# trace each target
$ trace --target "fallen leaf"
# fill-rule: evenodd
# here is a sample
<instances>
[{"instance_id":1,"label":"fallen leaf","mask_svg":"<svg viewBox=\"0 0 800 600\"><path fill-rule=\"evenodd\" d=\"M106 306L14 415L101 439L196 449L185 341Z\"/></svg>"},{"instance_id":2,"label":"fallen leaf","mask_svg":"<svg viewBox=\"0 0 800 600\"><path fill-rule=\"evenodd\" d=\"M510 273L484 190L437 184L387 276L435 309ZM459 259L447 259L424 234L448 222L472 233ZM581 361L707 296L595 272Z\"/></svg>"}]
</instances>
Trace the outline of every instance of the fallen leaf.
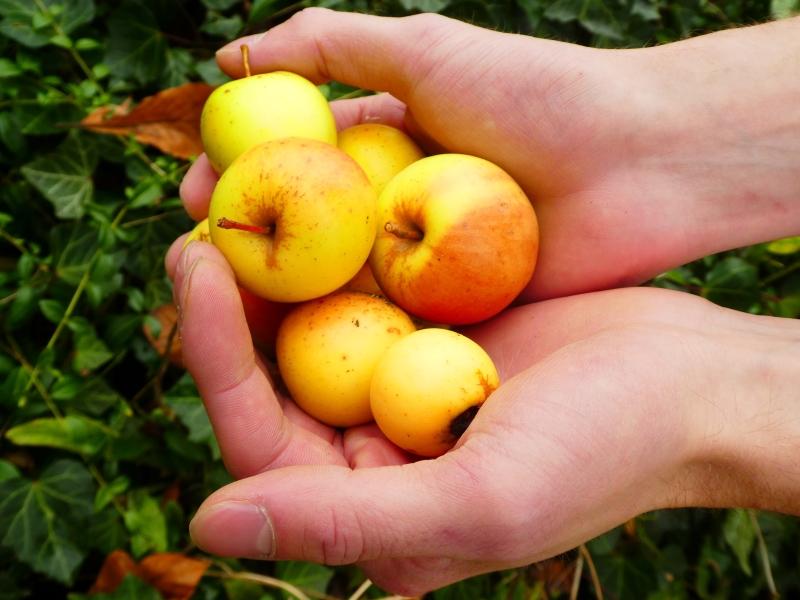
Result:
<instances>
[{"instance_id":1,"label":"fallen leaf","mask_svg":"<svg viewBox=\"0 0 800 600\"><path fill-rule=\"evenodd\" d=\"M143 579L161 592L166 600L189 600L200 580L211 563L207 560L189 557L178 553L158 553L145 557L139 564Z\"/></svg>"},{"instance_id":2,"label":"fallen leaf","mask_svg":"<svg viewBox=\"0 0 800 600\"><path fill-rule=\"evenodd\" d=\"M200 580L211 563L207 559L194 558L178 553L158 553L147 556L137 564L129 554L122 550L115 550L107 556L94 584L88 593L113 593L128 574L133 574L158 590L166 600L188 600L193 594Z\"/></svg>"},{"instance_id":3,"label":"fallen leaf","mask_svg":"<svg viewBox=\"0 0 800 600\"><path fill-rule=\"evenodd\" d=\"M89 592L90 594L101 593L112 593L121 583L127 574L134 574L138 575L137 565L131 556L126 552L122 550L113 550L106 558L94 583Z\"/></svg>"},{"instance_id":4,"label":"fallen leaf","mask_svg":"<svg viewBox=\"0 0 800 600\"><path fill-rule=\"evenodd\" d=\"M81 126L97 133L120 135L131 135L141 143L155 146L165 153L181 158L188 158L199 155L203 150L200 132L200 117L204 103L214 88L206 83L190 83L167 89L144 99L132 109L129 100L122 104L98 108L81 121Z\"/></svg>"}]
</instances>

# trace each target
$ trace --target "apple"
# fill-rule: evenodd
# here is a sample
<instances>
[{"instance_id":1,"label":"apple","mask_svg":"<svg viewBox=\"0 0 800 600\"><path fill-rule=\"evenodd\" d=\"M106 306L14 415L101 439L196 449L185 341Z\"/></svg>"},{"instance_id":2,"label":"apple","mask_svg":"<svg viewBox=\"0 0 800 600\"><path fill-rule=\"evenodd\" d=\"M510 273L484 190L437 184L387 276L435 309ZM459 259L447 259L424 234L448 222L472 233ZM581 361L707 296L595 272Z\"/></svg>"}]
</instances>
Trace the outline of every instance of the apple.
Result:
<instances>
[{"instance_id":1,"label":"apple","mask_svg":"<svg viewBox=\"0 0 800 600\"><path fill-rule=\"evenodd\" d=\"M272 140L289 137L309 138L335 145L337 140L335 121L326 99L316 86L305 78L291 72L278 71L249 76L223 84L212 92L204 105L201 116L201 137L205 151L213 168L220 174L224 172L237 156L257 145Z\"/></svg>"},{"instance_id":2,"label":"apple","mask_svg":"<svg viewBox=\"0 0 800 600\"><path fill-rule=\"evenodd\" d=\"M388 439L401 448L423 457L435 457L444 453L454 445L470 423L481 405L499 385L499 375L490 357L478 344L465 336L447 329L429 328L411 333L387 349L374 368L370 391L371 410L377 425Z\"/></svg>"},{"instance_id":3,"label":"apple","mask_svg":"<svg viewBox=\"0 0 800 600\"><path fill-rule=\"evenodd\" d=\"M376 194L361 168L348 156L335 146L315 140L296 138L285 138L256 146L236 159L216 183L209 209L210 238L227 259L242 286L258 296L280 302L299 302L322 296L336 290L356 275L367 259L375 237Z\"/></svg>"},{"instance_id":4,"label":"apple","mask_svg":"<svg viewBox=\"0 0 800 600\"><path fill-rule=\"evenodd\" d=\"M270 356L274 356L277 331L282 320L295 304L274 302L257 296L241 286L238 286L243 308L254 345ZM196 224L184 243L184 248L192 241L200 241L212 243L211 239L208 219L206 218Z\"/></svg>"},{"instance_id":5,"label":"apple","mask_svg":"<svg viewBox=\"0 0 800 600\"><path fill-rule=\"evenodd\" d=\"M370 265L379 286L390 299L412 315L434 323L467 324L484 320L498 313L512 302L530 280L535 268L538 249L538 227L535 213L524 192L507 173L493 163L477 157L460 154L442 154L424 158L410 165L390 181L380 196L378 204L378 232L370 257Z\"/></svg>"},{"instance_id":6,"label":"apple","mask_svg":"<svg viewBox=\"0 0 800 600\"><path fill-rule=\"evenodd\" d=\"M365 263L355 276L341 287L339 291L357 291L375 295L384 296L383 292L378 285L375 279L368 262Z\"/></svg>"},{"instance_id":7,"label":"apple","mask_svg":"<svg viewBox=\"0 0 800 600\"><path fill-rule=\"evenodd\" d=\"M404 312L384 298L359 292L339 292L298 306L282 321L277 338L277 363L282 378L293 399L306 413L331 426L348 427L363 424L372 420L370 405L370 384L375 366L386 350L399 340L415 331L415 325Z\"/></svg>"},{"instance_id":8,"label":"apple","mask_svg":"<svg viewBox=\"0 0 800 600\"><path fill-rule=\"evenodd\" d=\"M386 185L395 175L414 162L424 157L424 153L410 137L397 128L377 123L368 123L352 126L341 131L338 135L338 146L356 161L362 168L379 195Z\"/></svg>"}]
</instances>

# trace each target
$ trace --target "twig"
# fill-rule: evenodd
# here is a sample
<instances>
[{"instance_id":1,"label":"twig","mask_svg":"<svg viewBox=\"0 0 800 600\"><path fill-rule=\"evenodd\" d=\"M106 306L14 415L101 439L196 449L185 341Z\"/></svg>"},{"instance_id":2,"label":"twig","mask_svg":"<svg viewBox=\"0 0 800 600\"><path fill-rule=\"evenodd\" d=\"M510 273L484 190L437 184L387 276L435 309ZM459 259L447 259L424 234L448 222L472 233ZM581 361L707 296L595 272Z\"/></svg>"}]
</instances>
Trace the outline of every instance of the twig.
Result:
<instances>
[{"instance_id":1,"label":"twig","mask_svg":"<svg viewBox=\"0 0 800 600\"><path fill-rule=\"evenodd\" d=\"M347 600L357 600L362 597L365 592L371 587L372 583L370 579L366 579L352 595Z\"/></svg>"},{"instance_id":2,"label":"twig","mask_svg":"<svg viewBox=\"0 0 800 600\"><path fill-rule=\"evenodd\" d=\"M748 509L748 514L753 528L757 537L759 552L766 580L767 586L773 599L778 599L780 595L777 589L772 572L768 554L768 549L754 510Z\"/></svg>"},{"instance_id":3,"label":"twig","mask_svg":"<svg viewBox=\"0 0 800 600\"><path fill-rule=\"evenodd\" d=\"M231 570L229 567L225 566L221 572L206 571L206 576L216 577L224 579L232 579L246 581L251 581L269 587L281 589L298 600L310 600L310 598L294 585L276 578L251 572L240 572ZM219 566L221 563L214 563Z\"/></svg>"},{"instance_id":4,"label":"twig","mask_svg":"<svg viewBox=\"0 0 800 600\"><path fill-rule=\"evenodd\" d=\"M580 587L581 579L585 560L583 554L579 552L576 562L570 594L570 600L577 600Z\"/></svg>"},{"instance_id":5,"label":"twig","mask_svg":"<svg viewBox=\"0 0 800 600\"><path fill-rule=\"evenodd\" d=\"M579 548L580 553L585 559L587 565L588 565L591 578L595 592L595 595L598 600L603 600L603 593L598 574L592 558L585 544L581 544Z\"/></svg>"}]
</instances>

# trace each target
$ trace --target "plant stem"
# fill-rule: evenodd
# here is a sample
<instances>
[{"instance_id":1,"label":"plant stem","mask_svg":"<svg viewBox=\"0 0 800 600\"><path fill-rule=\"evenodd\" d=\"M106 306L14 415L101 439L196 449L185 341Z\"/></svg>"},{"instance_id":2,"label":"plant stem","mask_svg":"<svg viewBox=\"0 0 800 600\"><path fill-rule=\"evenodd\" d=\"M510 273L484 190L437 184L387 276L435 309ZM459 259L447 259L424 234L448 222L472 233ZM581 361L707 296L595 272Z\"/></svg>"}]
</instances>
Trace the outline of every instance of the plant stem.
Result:
<instances>
[{"instance_id":1,"label":"plant stem","mask_svg":"<svg viewBox=\"0 0 800 600\"><path fill-rule=\"evenodd\" d=\"M749 509L747 511L752 526L757 537L759 553L764 571L766 582L772 598L775 599L781 597L776 587L769 560L768 549L761 529L757 519L755 510Z\"/></svg>"},{"instance_id":2,"label":"plant stem","mask_svg":"<svg viewBox=\"0 0 800 600\"><path fill-rule=\"evenodd\" d=\"M570 600L577 600L581 581L582 573L585 561L583 554L579 552L576 562L570 594Z\"/></svg>"},{"instance_id":3,"label":"plant stem","mask_svg":"<svg viewBox=\"0 0 800 600\"><path fill-rule=\"evenodd\" d=\"M222 572L207 571L205 575L213 577L255 582L265 586L280 589L284 591L298 600L310 600L310 598L294 585L276 578L251 572L240 572L232 571L226 566Z\"/></svg>"},{"instance_id":4,"label":"plant stem","mask_svg":"<svg viewBox=\"0 0 800 600\"><path fill-rule=\"evenodd\" d=\"M580 553L585 559L587 565L588 565L590 574L595 592L595 595L598 600L603 600L603 593L598 574L592 558L590 552L585 544L581 544L579 548Z\"/></svg>"},{"instance_id":5,"label":"plant stem","mask_svg":"<svg viewBox=\"0 0 800 600\"><path fill-rule=\"evenodd\" d=\"M347 600L359 600L363 595L372 585L371 579L366 579L352 595Z\"/></svg>"}]
</instances>

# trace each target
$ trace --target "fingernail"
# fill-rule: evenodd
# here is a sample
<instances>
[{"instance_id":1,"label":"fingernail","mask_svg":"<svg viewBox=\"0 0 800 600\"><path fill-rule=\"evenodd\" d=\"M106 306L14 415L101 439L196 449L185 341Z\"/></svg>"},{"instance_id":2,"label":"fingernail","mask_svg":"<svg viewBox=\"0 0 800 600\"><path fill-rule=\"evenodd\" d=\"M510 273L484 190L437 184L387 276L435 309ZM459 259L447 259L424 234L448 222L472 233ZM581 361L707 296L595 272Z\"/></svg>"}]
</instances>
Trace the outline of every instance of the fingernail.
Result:
<instances>
[{"instance_id":1,"label":"fingernail","mask_svg":"<svg viewBox=\"0 0 800 600\"><path fill-rule=\"evenodd\" d=\"M242 51L240 49L241 46L247 44L252 50L252 46L258 43L265 34L266 33L255 34L243 37L229 43L216 51L216 56L219 57L226 55L235 54L240 55Z\"/></svg>"},{"instance_id":2,"label":"fingernail","mask_svg":"<svg viewBox=\"0 0 800 600\"><path fill-rule=\"evenodd\" d=\"M190 523L189 528L192 540L200 547L210 552L221 555L270 559L273 555L275 546L274 531L271 521L264 507L245 502L235 501L227 501L215 505L205 510L201 509Z\"/></svg>"}]
</instances>

